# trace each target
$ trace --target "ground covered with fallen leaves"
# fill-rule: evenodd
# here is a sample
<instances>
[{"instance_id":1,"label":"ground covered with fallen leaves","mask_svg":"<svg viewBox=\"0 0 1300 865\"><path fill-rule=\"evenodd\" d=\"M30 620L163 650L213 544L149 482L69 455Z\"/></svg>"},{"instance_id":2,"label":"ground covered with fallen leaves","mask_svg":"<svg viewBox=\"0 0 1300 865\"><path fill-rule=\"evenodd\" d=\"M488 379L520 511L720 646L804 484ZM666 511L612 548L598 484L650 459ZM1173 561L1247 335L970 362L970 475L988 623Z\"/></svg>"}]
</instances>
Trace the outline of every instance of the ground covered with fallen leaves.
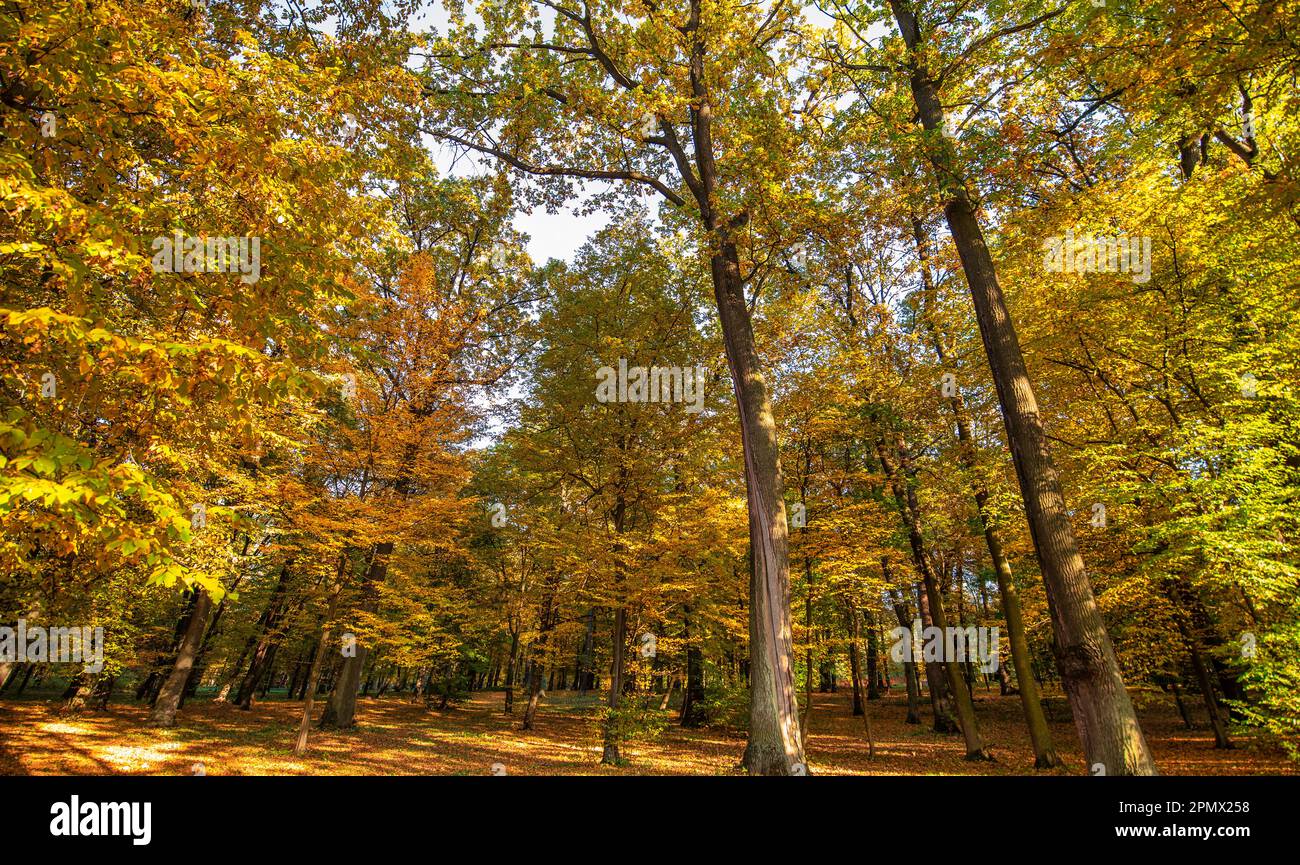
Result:
<instances>
[{"instance_id":1,"label":"ground covered with fallen leaves","mask_svg":"<svg viewBox=\"0 0 1300 865\"><path fill-rule=\"evenodd\" d=\"M487 775L499 763L509 775L735 775L744 746L744 732L718 728L686 730L671 722L659 736L624 745L625 765L603 767L597 717L600 695L550 694L542 703L534 731L520 730L520 704L514 716L504 714L502 693L480 693L449 710L434 711L400 697L360 698L354 731L313 731L309 753L300 758L292 754L302 703L270 699L247 711L202 699L186 704L174 729L149 729L146 708L127 701L71 718L60 714L58 701L36 699L0 700L0 774L250 775L315 774L370 775ZM976 699L981 730L996 759L991 763L967 763L960 737L933 733L927 724L906 725L906 697L898 693L869 703L875 754L871 757L864 723L852 714L850 693L814 694L807 746L810 775L949 775L1032 774L1032 752L1017 697L981 692ZM1187 730L1172 705L1138 696L1139 715L1161 773L1172 775L1296 774L1298 767L1276 746L1247 732L1237 731L1235 750L1214 750L1212 734L1203 727ZM1083 774L1085 762L1063 697L1054 694L1045 701L1058 748L1067 765L1060 773Z\"/></svg>"}]
</instances>

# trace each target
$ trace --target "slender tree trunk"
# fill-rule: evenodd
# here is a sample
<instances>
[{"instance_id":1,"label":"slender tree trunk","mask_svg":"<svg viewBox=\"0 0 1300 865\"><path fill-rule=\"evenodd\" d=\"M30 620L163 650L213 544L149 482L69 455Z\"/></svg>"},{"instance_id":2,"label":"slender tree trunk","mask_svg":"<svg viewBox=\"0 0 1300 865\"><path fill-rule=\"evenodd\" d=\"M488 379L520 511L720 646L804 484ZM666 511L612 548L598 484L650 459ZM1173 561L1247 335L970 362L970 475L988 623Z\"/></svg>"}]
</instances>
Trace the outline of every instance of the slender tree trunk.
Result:
<instances>
[{"instance_id":1,"label":"slender tree trunk","mask_svg":"<svg viewBox=\"0 0 1300 865\"><path fill-rule=\"evenodd\" d=\"M857 717L863 714L862 684L861 680L859 654L860 630L860 624L856 610L852 602L846 602L846 614L849 625L849 662L853 693L852 714Z\"/></svg>"},{"instance_id":2,"label":"slender tree trunk","mask_svg":"<svg viewBox=\"0 0 1300 865\"><path fill-rule=\"evenodd\" d=\"M282 637L279 627L286 603L285 597L288 584L288 576L291 563L287 563L281 568L276 586L266 608L259 618L257 641L249 667L236 692L234 703L244 710L250 710L252 698L274 660L275 648Z\"/></svg>"},{"instance_id":3,"label":"slender tree trunk","mask_svg":"<svg viewBox=\"0 0 1300 865\"><path fill-rule=\"evenodd\" d=\"M311 663L303 689L303 712L294 749L295 755L301 756L307 751L312 711L319 682L324 666L323 661L333 641L333 627L347 571L348 550L340 552L335 577L335 582L330 594L329 602L320 638L313 653Z\"/></svg>"},{"instance_id":4,"label":"slender tree trunk","mask_svg":"<svg viewBox=\"0 0 1300 865\"><path fill-rule=\"evenodd\" d=\"M601 764L618 765L621 761L619 734L619 719L618 715L624 682L626 627L626 609L619 606L614 617L611 673L607 701L608 713L605 720L603 734L604 741Z\"/></svg>"},{"instance_id":5,"label":"slender tree trunk","mask_svg":"<svg viewBox=\"0 0 1300 865\"><path fill-rule=\"evenodd\" d=\"M595 625L596 609L590 608L584 618L584 633L582 646L579 657L576 673L580 682L578 689L580 693L584 693L595 688L594 654L595 650Z\"/></svg>"},{"instance_id":6,"label":"slender tree trunk","mask_svg":"<svg viewBox=\"0 0 1300 865\"><path fill-rule=\"evenodd\" d=\"M895 433L894 449L898 452L898 466L894 464L883 441L879 442L880 461L898 503L898 508L907 529L914 564L922 579L923 614L928 614L947 646L948 623L936 575L925 553L919 506L912 481L914 476L907 448L900 434ZM966 746L966 760L984 760L991 758L984 746L967 683L956 658L945 658L936 665L946 677ZM927 661L927 673L929 677L931 664ZM935 679L930 679L932 690Z\"/></svg>"},{"instance_id":7,"label":"slender tree trunk","mask_svg":"<svg viewBox=\"0 0 1300 865\"><path fill-rule=\"evenodd\" d=\"M907 690L908 704L907 724L921 724L919 675L914 661L903 660L904 676ZM912 619L908 605L902 593L892 586L892 579L890 575L887 558L882 557L882 567L886 584L891 586L890 591L895 615L900 627L906 629L909 635L906 639L911 640Z\"/></svg>"},{"instance_id":8,"label":"slender tree trunk","mask_svg":"<svg viewBox=\"0 0 1300 865\"><path fill-rule=\"evenodd\" d=\"M504 706L503 710L505 714L512 714L514 705L514 688L517 658L520 638L518 627L511 627L511 640L504 684Z\"/></svg>"},{"instance_id":9,"label":"slender tree trunk","mask_svg":"<svg viewBox=\"0 0 1300 865\"><path fill-rule=\"evenodd\" d=\"M1181 690L1178 683L1174 682L1169 686L1175 699L1177 709L1184 724L1185 729L1190 730L1194 728L1187 708L1181 694Z\"/></svg>"},{"instance_id":10,"label":"slender tree trunk","mask_svg":"<svg viewBox=\"0 0 1300 865\"><path fill-rule=\"evenodd\" d=\"M867 659L868 677L867 700L875 700L880 698L879 673L879 642L875 618L869 611L863 611L868 623L867 642ZM855 619L854 630L858 630L858 623Z\"/></svg>"},{"instance_id":11,"label":"slender tree trunk","mask_svg":"<svg viewBox=\"0 0 1300 865\"><path fill-rule=\"evenodd\" d=\"M955 733L959 731L959 726L953 714L952 699L949 693L946 675L942 664L925 658L923 653L923 666L934 717L933 728L936 733ZM923 585L919 582L915 587L919 616L924 630L935 627L931 612L929 596Z\"/></svg>"},{"instance_id":12,"label":"slender tree trunk","mask_svg":"<svg viewBox=\"0 0 1300 865\"><path fill-rule=\"evenodd\" d=\"M37 667L36 663L26 663L22 680L14 694L14 698L22 695Z\"/></svg>"},{"instance_id":13,"label":"slender tree trunk","mask_svg":"<svg viewBox=\"0 0 1300 865\"><path fill-rule=\"evenodd\" d=\"M542 687L541 685L545 667L545 655L549 637L553 624L554 591L547 593L543 599L540 615L538 639L533 647L533 669L529 684L529 697L523 720L522 729L533 730Z\"/></svg>"},{"instance_id":14,"label":"slender tree trunk","mask_svg":"<svg viewBox=\"0 0 1300 865\"><path fill-rule=\"evenodd\" d=\"M1173 608L1173 617L1177 628L1183 640L1191 666L1201 692L1215 740L1215 749L1232 749L1234 746L1228 734L1224 716L1219 705L1209 671L1200 650L1196 636L1188 620L1188 614L1180 604L1182 597L1177 588L1177 579L1166 580L1166 590Z\"/></svg>"},{"instance_id":15,"label":"slender tree trunk","mask_svg":"<svg viewBox=\"0 0 1300 865\"><path fill-rule=\"evenodd\" d=\"M704 703L705 693L703 677L703 658L698 638L692 640L690 618L691 610L688 605L684 610L684 640L686 644L686 661L687 665L686 680L681 711L681 726L695 729L704 723Z\"/></svg>"}]
</instances>

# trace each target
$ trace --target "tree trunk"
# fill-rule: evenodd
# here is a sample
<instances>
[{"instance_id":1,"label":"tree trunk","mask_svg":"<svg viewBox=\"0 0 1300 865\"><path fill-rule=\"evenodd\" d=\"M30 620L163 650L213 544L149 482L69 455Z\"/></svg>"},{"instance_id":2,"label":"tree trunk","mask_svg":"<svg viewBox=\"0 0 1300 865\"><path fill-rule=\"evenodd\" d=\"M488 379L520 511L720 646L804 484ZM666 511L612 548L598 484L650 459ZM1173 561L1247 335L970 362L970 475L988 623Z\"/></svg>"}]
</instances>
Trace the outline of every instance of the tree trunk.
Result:
<instances>
[{"instance_id":1,"label":"tree trunk","mask_svg":"<svg viewBox=\"0 0 1300 865\"><path fill-rule=\"evenodd\" d=\"M159 692L150 716L150 725L156 727L174 727L177 712L205 630L212 600L205 589L195 588L197 599L174 664L173 668Z\"/></svg>"},{"instance_id":2,"label":"tree trunk","mask_svg":"<svg viewBox=\"0 0 1300 865\"><path fill-rule=\"evenodd\" d=\"M941 663L925 659L923 654L922 663L934 717L933 728L936 733L955 733L959 731L959 726L953 714L952 699L950 694L944 669ZM928 592L920 582L914 586L918 607L918 613L923 630L934 627Z\"/></svg>"},{"instance_id":3,"label":"tree trunk","mask_svg":"<svg viewBox=\"0 0 1300 865\"><path fill-rule=\"evenodd\" d=\"M723 199L712 134L714 115L706 64L710 36L701 25L701 0L691 0L683 32L691 37L687 69L691 91L690 124L696 175L683 174L699 209L699 218L711 247L710 272L725 352L736 398L746 483L750 547L749 663L750 719L747 744L742 762L750 775L785 775L806 772L800 733L793 669L793 643L790 619L787 527L776 427L757 350L734 234L748 219L748 214L722 215L716 209ZM681 147L675 147L675 156L684 167L690 158Z\"/></svg>"},{"instance_id":4,"label":"tree trunk","mask_svg":"<svg viewBox=\"0 0 1300 865\"><path fill-rule=\"evenodd\" d=\"M294 755L301 756L306 752L309 738L311 715L314 704L317 688L324 665L323 660L332 642L332 630L345 577L348 555L346 550L340 553L334 586L331 591L329 603L321 635L315 649L303 691L303 711L298 733L294 748Z\"/></svg>"},{"instance_id":5,"label":"tree trunk","mask_svg":"<svg viewBox=\"0 0 1300 865\"><path fill-rule=\"evenodd\" d=\"M543 599L540 615L538 639L533 647L533 669L529 684L529 697L523 720L522 729L533 730L540 696L545 666L545 655L549 636L553 626L553 619L554 596L553 592L548 592Z\"/></svg>"},{"instance_id":6,"label":"tree trunk","mask_svg":"<svg viewBox=\"0 0 1300 865\"><path fill-rule=\"evenodd\" d=\"M504 703L503 710L505 714L513 714L514 688L517 658L519 646L519 627L511 627L511 639L504 683Z\"/></svg>"},{"instance_id":7,"label":"tree trunk","mask_svg":"<svg viewBox=\"0 0 1300 865\"><path fill-rule=\"evenodd\" d=\"M1201 653L1196 636L1188 621L1188 614L1180 605L1181 596L1176 587L1177 579L1166 580L1166 590L1173 608L1173 617L1177 628L1183 640L1193 672L1201 691L1211 727L1214 732L1216 749L1232 749L1234 745L1228 735L1224 715L1218 703L1208 668Z\"/></svg>"},{"instance_id":8,"label":"tree trunk","mask_svg":"<svg viewBox=\"0 0 1300 865\"><path fill-rule=\"evenodd\" d=\"M868 611L863 611L868 620L867 647L867 661L868 675L867 700L875 700L880 698L879 675L879 640L874 616ZM853 626L855 632L860 628L856 619Z\"/></svg>"},{"instance_id":9,"label":"tree trunk","mask_svg":"<svg viewBox=\"0 0 1300 865\"><path fill-rule=\"evenodd\" d=\"M361 676L369 654L368 648L357 642L354 656L344 658L342 668L322 715L319 726L323 728L349 729L354 726L357 694ZM363 595L362 608L373 613L378 607L378 598L375 586L384 579L387 569L386 556L392 553L394 546L392 542L383 542L374 545L362 588Z\"/></svg>"},{"instance_id":10,"label":"tree trunk","mask_svg":"<svg viewBox=\"0 0 1300 865\"><path fill-rule=\"evenodd\" d=\"M266 608L259 618L257 641L249 667L238 688L234 702L245 711L250 710L252 698L274 659L275 649L282 636L279 630L279 625L284 612L289 570L291 563L287 563L281 568L276 586Z\"/></svg>"},{"instance_id":11,"label":"tree trunk","mask_svg":"<svg viewBox=\"0 0 1300 865\"><path fill-rule=\"evenodd\" d=\"M892 489L907 530L914 564L922 579L923 590L921 594L923 617L927 615L942 636L941 640L947 645L948 624L936 575L925 553L919 506L913 483L914 475L908 451L900 433L894 433L894 448L898 455L898 466L894 463L883 440L878 441L880 462ZM937 664L927 661L927 676L933 689L940 672L945 676L965 742L967 760L983 760L991 758L983 744L967 682L955 658L947 657ZM938 729L939 708L936 704L936 729Z\"/></svg>"},{"instance_id":12,"label":"tree trunk","mask_svg":"<svg viewBox=\"0 0 1300 865\"><path fill-rule=\"evenodd\" d=\"M1152 775L1156 770L1123 679L1077 545L1020 346L972 200L961 178L951 146L942 135L944 119L937 81L921 63L922 51L920 27L909 0L889 0L900 32L910 51L910 88L924 128L936 141L931 153L937 176L942 179L945 216L969 286L985 350L999 400L1033 538L1044 579L1056 640L1057 663L1090 768L1099 766L1108 775Z\"/></svg>"},{"instance_id":13,"label":"tree trunk","mask_svg":"<svg viewBox=\"0 0 1300 865\"><path fill-rule=\"evenodd\" d=\"M603 727L603 748L601 764L618 765L621 761L618 714L624 681L624 649L626 638L626 609L619 606L614 618L611 675L607 699L607 713Z\"/></svg>"},{"instance_id":14,"label":"tree trunk","mask_svg":"<svg viewBox=\"0 0 1300 865\"><path fill-rule=\"evenodd\" d=\"M1061 765L1032 674L1028 645L1018 595L1009 561L1004 553L1000 537L988 508L988 490L979 478L974 443L967 411L959 391L947 398L956 423L959 459L971 479L978 514L999 588L1014 668L1020 685L1019 694L1035 754L1035 768L1053 768ZM940 365L946 365L948 355L944 338L934 318L935 292L929 265L928 245L921 220L913 216L912 225L924 291L924 320ZM1002 695L1006 695L1008 687L1005 667L999 666L999 682Z\"/></svg>"},{"instance_id":15,"label":"tree trunk","mask_svg":"<svg viewBox=\"0 0 1300 865\"><path fill-rule=\"evenodd\" d=\"M169 653L156 657L151 670L138 686L135 695L136 699L146 701L151 707L155 704L159 691L165 678L174 665L176 656L192 617L197 600L197 594L192 592L184 600L182 611L173 630L173 638Z\"/></svg>"},{"instance_id":16,"label":"tree trunk","mask_svg":"<svg viewBox=\"0 0 1300 865\"><path fill-rule=\"evenodd\" d=\"M920 703L920 690L919 677L915 661L904 660L903 665L908 698L908 711L906 724L921 724ZM901 592L891 586L890 591L895 615L900 627L906 629L909 635L907 639L911 639L912 618L910 614L908 605ZM887 586L892 583L886 557L882 557L882 568Z\"/></svg>"},{"instance_id":17,"label":"tree trunk","mask_svg":"<svg viewBox=\"0 0 1300 865\"><path fill-rule=\"evenodd\" d=\"M686 681L680 718L681 726L688 728L699 728L704 722L704 702L705 694L703 676L703 658L698 639L692 641L690 629L690 610L689 606L684 609L684 640L686 644Z\"/></svg>"},{"instance_id":18,"label":"tree trunk","mask_svg":"<svg viewBox=\"0 0 1300 865\"><path fill-rule=\"evenodd\" d=\"M849 625L849 663L853 694L852 711L853 716L859 716L863 714L863 705L859 655L860 625L857 612L852 603L846 603L846 613Z\"/></svg>"}]
</instances>

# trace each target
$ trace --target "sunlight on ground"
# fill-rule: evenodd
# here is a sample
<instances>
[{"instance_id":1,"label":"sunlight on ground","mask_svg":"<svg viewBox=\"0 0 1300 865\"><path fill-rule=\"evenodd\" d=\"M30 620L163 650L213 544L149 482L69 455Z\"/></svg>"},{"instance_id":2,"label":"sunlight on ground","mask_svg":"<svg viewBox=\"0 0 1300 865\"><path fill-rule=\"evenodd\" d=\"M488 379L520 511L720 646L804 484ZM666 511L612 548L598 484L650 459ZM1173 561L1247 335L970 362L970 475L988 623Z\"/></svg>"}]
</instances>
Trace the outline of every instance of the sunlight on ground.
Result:
<instances>
[{"instance_id":1,"label":"sunlight on ground","mask_svg":"<svg viewBox=\"0 0 1300 865\"><path fill-rule=\"evenodd\" d=\"M176 728L162 731L147 727L148 708L131 703L113 704L108 712L88 712L75 721L58 716L58 702L22 701L0 702L0 772L8 774L195 774L195 763L208 775L489 775L498 763L511 775L737 774L745 743L743 732L721 729L686 730L670 722L660 737L623 744L624 766L601 766L602 744L593 716L598 704L592 695L552 694L540 707L534 731L521 731L519 715L504 715L500 693L479 693L460 706L440 713L403 699L359 700L358 725L353 731L312 731L309 754L299 758L293 752L302 704L276 701L255 704L251 713L205 701L187 703ZM852 715L849 693L815 694L807 748L811 775L914 775L1032 774L1032 754L1016 698L981 692L976 702L982 733L994 751L996 763L975 764L965 761L960 737L935 734L926 726L906 725L906 698L896 695L869 703L876 757L869 757L863 720ZM1236 751L1216 751L1206 729L1186 730L1169 707L1153 706L1141 711L1144 728L1162 774L1294 774L1297 767L1276 750L1241 736ZM1082 774L1082 758L1071 722L1058 718L1051 726L1067 768L1059 774Z\"/></svg>"}]
</instances>

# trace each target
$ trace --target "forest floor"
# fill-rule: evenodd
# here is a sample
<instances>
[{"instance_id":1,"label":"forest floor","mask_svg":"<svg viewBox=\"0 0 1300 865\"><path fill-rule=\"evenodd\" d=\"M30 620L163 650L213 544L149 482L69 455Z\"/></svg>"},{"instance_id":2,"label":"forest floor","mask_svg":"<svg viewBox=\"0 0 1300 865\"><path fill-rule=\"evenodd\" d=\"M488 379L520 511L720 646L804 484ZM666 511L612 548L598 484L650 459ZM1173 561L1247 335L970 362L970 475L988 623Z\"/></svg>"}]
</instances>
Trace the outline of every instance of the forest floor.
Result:
<instances>
[{"instance_id":1,"label":"forest floor","mask_svg":"<svg viewBox=\"0 0 1300 865\"><path fill-rule=\"evenodd\" d=\"M720 729L686 730L670 722L660 736L624 745L625 766L600 766L601 745L595 719L601 696L552 693L541 703L535 731L520 730L521 701L513 717L502 713L502 693L478 693L449 711L432 711L399 697L359 699L357 728L349 732L312 732L310 752L302 758L292 755L302 704L274 699L256 703L249 712L202 699L186 704L172 730L147 728L147 708L127 701L75 717L60 716L58 701L30 699L0 701L0 774L63 774L189 775L199 763L207 775L373 774L378 775L489 775L497 763L510 775L735 775L745 742L743 732ZM935 734L927 725L906 725L906 697L897 692L869 703L876 757L869 757L863 719L851 715L851 692L815 693L807 746L810 775L959 775L1032 774L1032 752L1017 697L980 691L976 704L981 730L997 762L966 763L960 737ZM1162 775L1298 774L1300 768L1277 749L1246 733L1238 733L1235 750L1215 750L1208 728L1186 729L1176 711L1157 694L1135 694L1143 727ZM1067 765L1060 773L1083 774L1085 762L1063 697L1057 694L1046 701L1058 749Z\"/></svg>"}]
</instances>

